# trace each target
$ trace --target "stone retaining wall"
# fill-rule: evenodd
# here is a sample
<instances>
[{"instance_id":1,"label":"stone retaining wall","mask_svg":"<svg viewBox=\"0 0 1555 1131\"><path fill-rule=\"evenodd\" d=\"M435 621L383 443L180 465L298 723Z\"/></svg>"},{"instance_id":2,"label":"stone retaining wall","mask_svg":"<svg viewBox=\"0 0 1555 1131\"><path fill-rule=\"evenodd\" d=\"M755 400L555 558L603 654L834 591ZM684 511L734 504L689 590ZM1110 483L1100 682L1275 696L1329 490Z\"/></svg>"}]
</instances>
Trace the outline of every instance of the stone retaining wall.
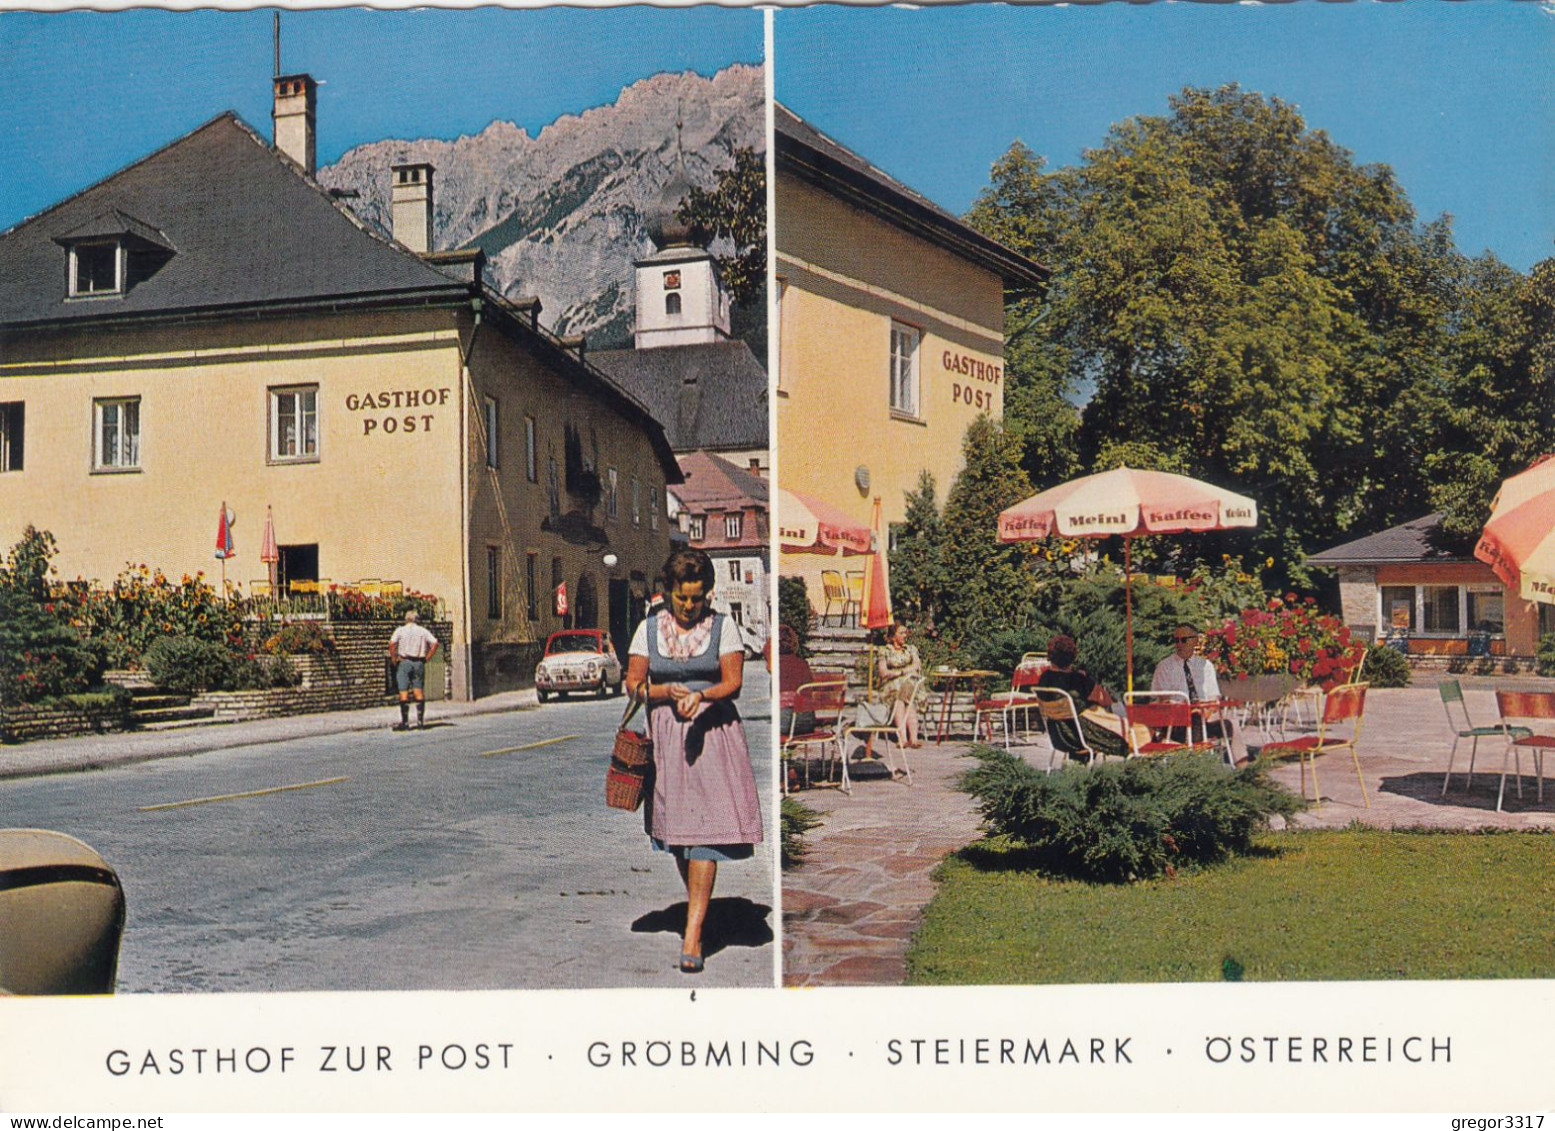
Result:
<instances>
[{"instance_id":1,"label":"stone retaining wall","mask_svg":"<svg viewBox=\"0 0 1555 1131\"><path fill-rule=\"evenodd\" d=\"M393 622L369 621L361 622L333 622L322 627L336 642L333 652L291 657L302 678L301 686L293 688L207 693L192 698L192 705L212 710L218 721L243 721L300 714L381 707L395 702L395 696L385 692L385 661L389 639L397 625ZM426 624L446 651L452 638L452 622L438 621ZM273 625L250 626L258 643L274 631ZM449 669L445 667L444 698L451 692Z\"/></svg>"},{"instance_id":2,"label":"stone retaining wall","mask_svg":"<svg viewBox=\"0 0 1555 1131\"><path fill-rule=\"evenodd\" d=\"M66 707L56 708L17 706L0 710L0 741L15 743L47 738L67 737L80 734L116 732L125 729L128 711L127 705L87 709Z\"/></svg>"}]
</instances>

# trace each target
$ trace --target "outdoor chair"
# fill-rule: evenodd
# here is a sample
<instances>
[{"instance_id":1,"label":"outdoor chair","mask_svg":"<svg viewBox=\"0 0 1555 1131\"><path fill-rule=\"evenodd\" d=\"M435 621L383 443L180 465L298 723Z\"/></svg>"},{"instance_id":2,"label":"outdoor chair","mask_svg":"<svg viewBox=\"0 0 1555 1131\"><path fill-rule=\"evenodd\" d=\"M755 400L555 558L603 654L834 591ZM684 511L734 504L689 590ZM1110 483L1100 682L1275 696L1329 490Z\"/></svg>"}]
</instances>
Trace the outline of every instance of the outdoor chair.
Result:
<instances>
[{"instance_id":1,"label":"outdoor chair","mask_svg":"<svg viewBox=\"0 0 1555 1131\"><path fill-rule=\"evenodd\" d=\"M1262 755L1297 754L1301 764L1301 789L1304 798L1307 762L1311 761L1315 807L1321 806L1321 795L1316 772L1316 756L1334 750L1348 748L1351 753L1366 808L1371 807L1361 770L1357 746L1362 724L1367 683L1336 686L1326 697L1320 717L1318 734L1265 744ZM1350 725L1348 738L1331 735L1331 728Z\"/></svg>"},{"instance_id":2,"label":"outdoor chair","mask_svg":"<svg viewBox=\"0 0 1555 1131\"><path fill-rule=\"evenodd\" d=\"M381 596L386 597L398 597L403 595L404 591L404 587L403 582L384 580L381 585Z\"/></svg>"},{"instance_id":3,"label":"outdoor chair","mask_svg":"<svg viewBox=\"0 0 1555 1131\"><path fill-rule=\"evenodd\" d=\"M1555 728L1555 692L1525 692L1497 691L1496 696L1502 724L1501 729L1507 738L1496 809L1502 811L1508 760L1515 758L1518 796L1522 797L1521 751L1526 748L1533 752L1537 786L1537 799L1542 804L1542 760L1544 748L1555 747L1555 734L1539 733L1530 728L1512 727L1511 719L1537 720L1541 728L1547 731ZM1514 732L1519 730L1527 731L1520 738Z\"/></svg>"},{"instance_id":4,"label":"outdoor chair","mask_svg":"<svg viewBox=\"0 0 1555 1131\"><path fill-rule=\"evenodd\" d=\"M782 786L785 796L789 791L788 764L792 762L796 751L802 754L805 785L809 785L809 751L813 746L821 749L820 762L824 773L829 762L828 750L834 750L841 762L842 745L841 720L845 705L846 681L842 678L827 680L816 680L781 694L781 702L791 710L788 733L781 738ZM845 761L843 767L843 789L848 789ZM801 718L808 724L801 728Z\"/></svg>"},{"instance_id":5,"label":"outdoor chair","mask_svg":"<svg viewBox=\"0 0 1555 1131\"><path fill-rule=\"evenodd\" d=\"M1052 748L1048 768L1050 774L1058 755L1062 754L1068 759L1083 758L1098 762L1104 755L1088 743L1073 698L1065 690L1053 688L1039 688L1036 693L1038 706Z\"/></svg>"},{"instance_id":6,"label":"outdoor chair","mask_svg":"<svg viewBox=\"0 0 1555 1131\"><path fill-rule=\"evenodd\" d=\"M382 580L378 578L367 578L359 581L350 587L365 595L372 596L380 596L382 589Z\"/></svg>"},{"instance_id":7,"label":"outdoor chair","mask_svg":"<svg viewBox=\"0 0 1555 1131\"><path fill-rule=\"evenodd\" d=\"M1457 748L1463 738L1473 739L1464 788L1471 788L1479 737L1507 736L1513 739L1527 738L1534 733L1530 728L1521 726L1509 727L1504 723L1490 726L1474 726L1468 714L1459 680L1444 680L1438 688L1454 737L1442 789L1442 797L1448 791Z\"/></svg>"},{"instance_id":8,"label":"outdoor chair","mask_svg":"<svg viewBox=\"0 0 1555 1131\"><path fill-rule=\"evenodd\" d=\"M1031 713L1040 706L1034 693L1046 665L1029 665L1024 662L1012 673L1010 690L991 694L974 701L974 737L985 736L990 743L993 739L992 721L995 716L1000 717L1005 748L1009 750L1014 730L1015 715L1019 714L1023 717L1029 731ZM1038 712L1039 725L1035 733L1039 735L1044 733Z\"/></svg>"},{"instance_id":9,"label":"outdoor chair","mask_svg":"<svg viewBox=\"0 0 1555 1131\"><path fill-rule=\"evenodd\" d=\"M863 570L847 571L845 576L847 592L847 601L843 611L846 618L848 608L851 606L854 624L860 623L862 616L862 608L864 596L864 584L865 576Z\"/></svg>"},{"instance_id":10,"label":"outdoor chair","mask_svg":"<svg viewBox=\"0 0 1555 1131\"><path fill-rule=\"evenodd\" d=\"M1126 728L1132 757L1194 751L1218 750L1222 744L1208 739L1201 713L1196 711L1181 691L1127 693L1125 697ZM1153 736L1142 742L1136 728L1145 728ZM1184 736L1181 741L1170 736L1176 731ZM1200 732L1198 741L1193 740L1196 728Z\"/></svg>"},{"instance_id":11,"label":"outdoor chair","mask_svg":"<svg viewBox=\"0 0 1555 1131\"><path fill-rule=\"evenodd\" d=\"M851 789L851 780L848 767L849 755L848 748L854 738L862 738L865 751L872 751L874 740L879 739L885 743L885 753L880 756L893 779L900 773L910 786L914 783L908 758L906 740L902 729L894 720L882 722L866 721L862 712L855 724L844 728L841 741L843 769L842 773L845 786ZM900 694L910 702L915 698L923 682L923 675L905 677ZM900 771L896 768L891 753L893 745L903 761Z\"/></svg>"},{"instance_id":12,"label":"outdoor chair","mask_svg":"<svg viewBox=\"0 0 1555 1131\"><path fill-rule=\"evenodd\" d=\"M836 570L821 570L823 595L825 604L820 623L825 624L834 604L839 608L838 621L839 626L844 623L848 604L848 596L846 583L841 572Z\"/></svg>"}]
</instances>

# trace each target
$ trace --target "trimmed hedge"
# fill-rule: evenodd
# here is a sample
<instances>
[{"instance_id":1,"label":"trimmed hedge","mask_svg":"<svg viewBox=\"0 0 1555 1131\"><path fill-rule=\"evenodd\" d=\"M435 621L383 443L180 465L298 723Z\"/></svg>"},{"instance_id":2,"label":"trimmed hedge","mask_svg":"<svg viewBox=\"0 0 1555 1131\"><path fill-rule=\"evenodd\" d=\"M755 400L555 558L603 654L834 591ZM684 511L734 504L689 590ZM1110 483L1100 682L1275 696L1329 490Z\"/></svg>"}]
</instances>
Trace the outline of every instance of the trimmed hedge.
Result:
<instances>
[{"instance_id":1,"label":"trimmed hedge","mask_svg":"<svg viewBox=\"0 0 1555 1131\"><path fill-rule=\"evenodd\" d=\"M959 787L974 797L990 830L1023 843L1039 871L1109 884L1144 879L1210 863L1250 851L1254 835L1267 827L1271 815L1290 816L1305 806L1304 800L1268 780L1261 760L1233 772L1211 753L1189 753L1090 765L1068 765L1049 776L1002 749L979 745L968 754L980 764L960 777Z\"/></svg>"}]
</instances>

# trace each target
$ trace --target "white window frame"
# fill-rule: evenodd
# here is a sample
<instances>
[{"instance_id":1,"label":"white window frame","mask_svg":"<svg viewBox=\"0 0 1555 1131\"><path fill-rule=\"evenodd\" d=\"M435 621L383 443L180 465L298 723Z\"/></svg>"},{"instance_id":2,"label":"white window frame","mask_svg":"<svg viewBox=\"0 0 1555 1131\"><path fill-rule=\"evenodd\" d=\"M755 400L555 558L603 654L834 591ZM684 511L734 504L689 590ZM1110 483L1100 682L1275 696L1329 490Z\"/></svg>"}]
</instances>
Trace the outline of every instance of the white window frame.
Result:
<instances>
[{"instance_id":1,"label":"white window frame","mask_svg":"<svg viewBox=\"0 0 1555 1131\"><path fill-rule=\"evenodd\" d=\"M71 246L69 251L68 284L70 298L92 298L123 295L125 287L126 266L124 249L121 241L107 242L92 241ZM79 251L88 250L112 250L114 266L114 283L111 289L105 288L82 290L79 256Z\"/></svg>"},{"instance_id":2,"label":"white window frame","mask_svg":"<svg viewBox=\"0 0 1555 1131\"><path fill-rule=\"evenodd\" d=\"M533 416L525 415L526 475L529 482L538 482L538 459L536 422Z\"/></svg>"},{"instance_id":3,"label":"white window frame","mask_svg":"<svg viewBox=\"0 0 1555 1131\"><path fill-rule=\"evenodd\" d=\"M484 399L484 412L486 431L486 466L491 469L499 468L500 410L498 400L494 397L487 395Z\"/></svg>"},{"instance_id":4,"label":"white window frame","mask_svg":"<svg viewBox=\"0 0 1555 1131\"><path fill-rule=\"evenodd\" d=\"M742 583L743 579L742 563L740 559L736 558L728 559L728 570L729 576L727 580L731 583L736 584Z\"/></svg>"},{"instance_id":5,"label":"white window frame","mask_svg":"<svg viewBox=\"0 0 1555 1131\"><path fill-rule=\"evenodd\" d=\"M889 387L889 407L893 414L914 419L922 419L921 389L919 357L922 333L917 327L892 320L890 326Z\"/></svg>"},{"instance_id":6,"label":"white window frame","mask_svg":"<svg viewBox=\"0 0 1555 1131\"><path fill-rule=\"evenodd\" d=\"M741 538L743 526L743 515L739 512L734 512L724 515L725 531L725 541L736 541Z\"/></svg>"},{"instance_id":7,"label":"white window frame","mask_svg":"<svg viewBox=\"0 0 1555 1131\"><path fill-rule=\"evenodd\" d=\"M316 462L320 457L321 441L319 415L319 385L303 385L277 386L269 389L269 430L268 461L275 464ZM296 451L285 453L282 449L281 419L283 399L291 399L293 403L293 416L297 422ZM307 422L312 419L312 450L307 450ZM304 398L311 395L312 401L311 411L304 407Z\"/></svg>"},{"instance_id":8,"label":"white window frame","mask_svg":"<svg viewBox=\"0 0 1555 1131\"><path fill-rule=\"evenodd\" d=\"M642 515L641 483L638 477L634 475L631 479L631 503L632 525L640 528Z\"/></svg>"},{"instance_id":9,"label":"white window frame","mask_svg":"<svg viewBox=\"0 0 1555 1131\"><path fill-rule=\"evenodd\" d=\"M99 398L93 400L93 466L96 471L116 472L140 470L141 464L140 396L131 397ZM104 434L110 409L114 418L116 431L111 441Z\"/></svg>"},{"instance_id":10,"label":"white window frame","mask_svg":"<svg viewBox=\"0 0 1555 1131\"><path fill-rule=\"evenodd\" d=\"M607 516L613 519L619 517L619 505L618 472L615 467L608 467L606 473L606 488Z\"/></svg>"},{"instance_id":11,"label":"white window frame","mask_svg":"<svg viewBox=\"0 0 1555 1131\"><path fill-rule=\"evenodd\" d=\"M692 541L701 541L705 539L706 530L705 525L705 516L699 515L692 515L687 518L687 536Z\"/></svg>"},{"instance_id":12,"label":"white window frame","mask_svg":"<svg viewBox=\"0 0 1555 1131\"><path fill-rule=\"evenodd\" d=\"M659 491L657 487L650 487L648 493L648 507L650 530L654 532L659 530Z\"/></svg>"}]
</instances>

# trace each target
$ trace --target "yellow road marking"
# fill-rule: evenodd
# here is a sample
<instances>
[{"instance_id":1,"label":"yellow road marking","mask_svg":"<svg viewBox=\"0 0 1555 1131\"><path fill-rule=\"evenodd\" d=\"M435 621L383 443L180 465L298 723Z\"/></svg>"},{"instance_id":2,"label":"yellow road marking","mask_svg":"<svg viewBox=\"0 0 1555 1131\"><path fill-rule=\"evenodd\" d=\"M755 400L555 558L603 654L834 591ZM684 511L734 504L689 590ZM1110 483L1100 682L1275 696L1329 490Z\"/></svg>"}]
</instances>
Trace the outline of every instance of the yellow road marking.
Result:
<instances>
[{"instance_id":1,"label":"yellow road marking","mask_svg":"<svg viewBox=\"0 0 1555 1131\"><path fill-rule=\"evenodd\" d=\"M534 749L577 738L582 736L575 734L541 740L523 745L505 748L482 753L480 757L488 757Z\"/></svg>"},{"instance_id":2,"label":"yellow road marking","mask_svg":"<svg viewBox=\"0 0 1555 1131\"><path fill-rule=\"evenodd\" d=\"M257 790L139 807L138 811L146 812L269 795L288 791L311 788L348 781L349 777L342 776L318 781L280 786Z\"/></svg>"}]
</instances>

